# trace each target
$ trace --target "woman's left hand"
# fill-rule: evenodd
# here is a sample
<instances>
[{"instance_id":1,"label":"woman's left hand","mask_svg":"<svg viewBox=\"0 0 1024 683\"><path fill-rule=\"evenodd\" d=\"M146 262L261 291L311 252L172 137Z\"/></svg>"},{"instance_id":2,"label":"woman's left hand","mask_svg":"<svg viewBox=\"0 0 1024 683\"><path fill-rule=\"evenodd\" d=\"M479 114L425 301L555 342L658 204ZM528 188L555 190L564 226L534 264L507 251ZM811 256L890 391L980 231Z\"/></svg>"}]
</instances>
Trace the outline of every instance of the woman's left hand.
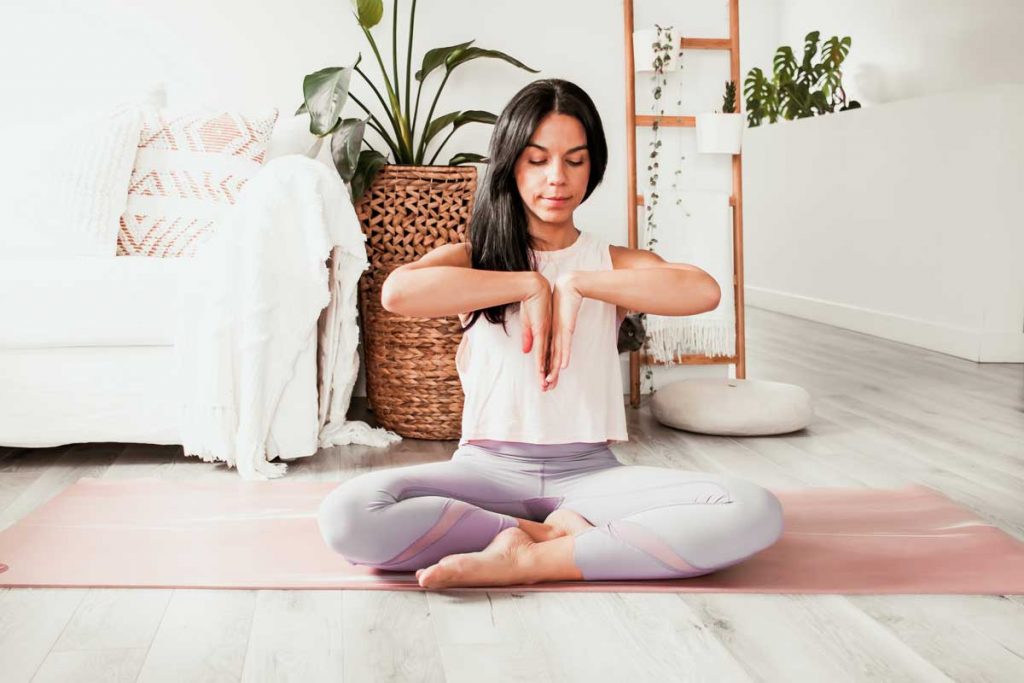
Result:
<instances>
[{"instance_id":1,"label":"woman's left hand","mask_svg":"<svg viewBox=\"0 0 1024 683\"><path fill-rule=\"evenodd\" d=\"M547 382L546 390L551 390L556 386L561 369L567 368L578 313L584 297L577 288L577 273L574 271L558 276L554 286L551 320L551 342L549 346L549 373L546 378Z\"/></svg>"}]
</instances>

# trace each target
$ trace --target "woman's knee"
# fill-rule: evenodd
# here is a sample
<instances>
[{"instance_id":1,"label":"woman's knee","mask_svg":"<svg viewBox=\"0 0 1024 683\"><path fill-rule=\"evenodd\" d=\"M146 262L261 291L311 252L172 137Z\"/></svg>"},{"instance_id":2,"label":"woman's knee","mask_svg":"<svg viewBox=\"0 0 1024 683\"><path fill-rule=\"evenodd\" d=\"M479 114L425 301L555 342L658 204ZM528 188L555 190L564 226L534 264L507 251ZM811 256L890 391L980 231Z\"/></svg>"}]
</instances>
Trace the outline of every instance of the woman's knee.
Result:
<instances>
[{"instance_id":1,"label":"woman's knee","mask_svg":"<svg viewBox=\"0 0 1024 683\"><path fill-rule=\"evenodd\" d=\"M323 539L332 550L347 557L357 557L365 544L365 540L373 537L372 517L369 513L373 508L375 498L379 493L378 487L373 486L364 475L359 475L335 487L321 502L318 509L318 526Z\"/></svg>"},{"instance_id":2,"label":"woman's knee","mask_svg":"<svg viewBox=\"0 0 1024 683\"><path fill-rule=\"evenodd\" d=\"M769 490L751 482L742 482L733 492L733 502L742 505L742 522L748 532L746 535L753 547L748 550L755 553L772 545L783 535L784 526L782 505L777 496Z\"/></svg>"}]
</instances>

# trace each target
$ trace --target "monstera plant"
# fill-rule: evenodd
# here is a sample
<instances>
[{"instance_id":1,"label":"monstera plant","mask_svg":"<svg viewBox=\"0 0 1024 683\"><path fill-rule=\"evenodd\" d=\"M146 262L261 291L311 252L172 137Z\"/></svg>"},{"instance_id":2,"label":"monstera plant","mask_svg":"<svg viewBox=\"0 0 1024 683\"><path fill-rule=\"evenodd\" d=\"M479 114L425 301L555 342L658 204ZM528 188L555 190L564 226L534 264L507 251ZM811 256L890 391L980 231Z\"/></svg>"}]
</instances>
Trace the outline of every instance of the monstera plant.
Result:
<instances>
[{"instance_id":1,"label":"monstera plant","mask_svg":"<svg viewBox=\"0 0 1024 683\"><path fill-rule=\"evenodd\" d=\"M361 52L352 66L325 68L305 76L303 82L304 101L295 114L309 112L310 132L319 137L330 136L333 161L340 175L351 188L353 201L358 201L381 168L388 163L407 165L432 165L449 138L461 127L469 123L494 124L496 115L480 110L451 111L435 117L434 113L442 90L455 69L461 65L478 58L500 59L532 73L538 72L504 52L473 46L474 40L428 50L414 76L416 87L415 110L410 105L412 48L417 0L412 0L405 68L405 83L399 80L398 37L398 0L393 2L391 79L371 31L383 18L383 0L351 0L355 17L371 48L382 75L385 96L360 67ZM422 125L417 128L423 84L428 76L440 69L444 73ZM375 115L364 101L349 90L353 72L365 82L383 109L383 116ZM449 166L477 162L488 162L486 158L476 153L458 152L446 160ZM365 118L342 118L342 110L349 98L366 114ZM386 152L374 148L364 136L367 125L379 135L388 148ZM429 146L440 134L447 132L426 163Z\"/></svg>"},{"instance_id":2,"label":"monstera plant","mask_svg":"<svg viewBox=\"0 0 1024 683\"><path fill-rule=\"evenodd\" d=\"M754 68L748 74L744 83L749 126L756 127L766 118L773 124L780 118L789 120L831 113L860 107L859 101L848 100L842 84L842 64L850 51L851 37L832 36L821 45L820 59L815 63L820 37L820 31L812 31L805 36L804 54L799 62L790 46L779 46L773 59L773 75L769 79L760 68Z\"/></svg>"}]
</instances>

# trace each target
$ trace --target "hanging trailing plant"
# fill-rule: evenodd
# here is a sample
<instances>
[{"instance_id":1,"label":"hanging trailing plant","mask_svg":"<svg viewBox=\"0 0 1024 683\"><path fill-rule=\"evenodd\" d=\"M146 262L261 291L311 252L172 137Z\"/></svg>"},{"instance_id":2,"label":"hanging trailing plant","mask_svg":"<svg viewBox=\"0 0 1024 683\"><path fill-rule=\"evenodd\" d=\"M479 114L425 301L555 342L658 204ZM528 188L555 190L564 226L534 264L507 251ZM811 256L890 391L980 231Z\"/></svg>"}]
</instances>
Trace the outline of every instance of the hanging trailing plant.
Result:
<instances>
[{"instance_id":1,"label":"hanging trailing plant","mask_svg":"<svg viewBox=\"0 0 1024 683\"><path fill-rule=\"evenodd\" d=\"M679 42L675 39L672 26L665 27L655 24L657 30L655 41L652 46L655 52L651 81L653 101L651 110L656 116L652 125L652 136L649 144L648 185L652 190L645 195L649 201L645 201L646 249L653 251L658 241L654 235L656 224L654 209L658 202L657 184L660 174L659 151L662 143L659 138L660 118L666 113L661 99L667 87L667 78L664 67L671 62L673 50L677 50L676 58L681 62L683 54ZM653 370L650 364L644 364L645 378L649 384L649 393L654 393ZM646 329L646 312L640 312L637 317L643 329ZM672 188L676 190L678 177L681 173L681 169L675 169ZM645 338L644 351L648 350ZM681 106L681 98L676 105Z\"/></svg>"}]
</instances>

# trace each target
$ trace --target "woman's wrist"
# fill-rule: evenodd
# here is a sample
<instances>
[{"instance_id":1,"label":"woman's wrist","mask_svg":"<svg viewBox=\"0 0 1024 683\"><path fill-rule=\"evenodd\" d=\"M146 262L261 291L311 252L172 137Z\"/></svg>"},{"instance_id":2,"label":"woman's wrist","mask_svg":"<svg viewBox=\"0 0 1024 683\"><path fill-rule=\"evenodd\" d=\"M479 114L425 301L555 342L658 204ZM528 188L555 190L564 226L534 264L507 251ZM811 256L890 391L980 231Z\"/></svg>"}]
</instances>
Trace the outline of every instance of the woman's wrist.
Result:
<instances>
[{"instance_id":1,"label":"woman's wrist","mask_svg":"<svg viewBox=\"0 0 1024 683\"><path fill-rule=\"evenodd\" d=\"M568 271L558 276L555 283L555 287L558 288L573 290L583 297L587 296L584 290L584 281L587 275L587 271Z\"/></svg>"}]
</instances>

